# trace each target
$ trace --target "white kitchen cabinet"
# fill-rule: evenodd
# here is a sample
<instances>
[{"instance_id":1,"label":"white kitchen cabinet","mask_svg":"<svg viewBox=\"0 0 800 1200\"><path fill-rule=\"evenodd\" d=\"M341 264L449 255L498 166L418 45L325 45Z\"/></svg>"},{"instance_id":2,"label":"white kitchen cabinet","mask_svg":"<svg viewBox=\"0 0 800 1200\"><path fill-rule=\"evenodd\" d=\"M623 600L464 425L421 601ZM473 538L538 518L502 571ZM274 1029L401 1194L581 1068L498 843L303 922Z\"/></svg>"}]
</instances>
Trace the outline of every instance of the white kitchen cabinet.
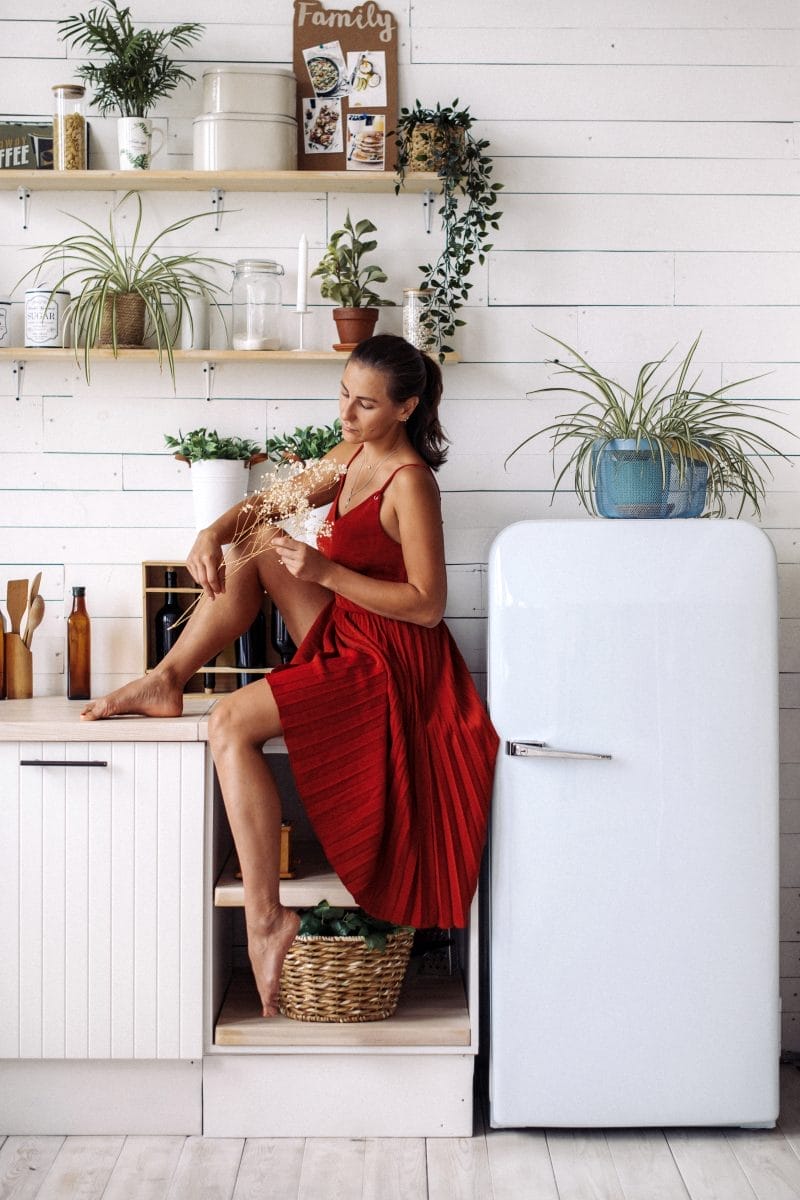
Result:
<instances>
[{"instance_id":1,"label":"white kitchen cabinet","mask_svg":"<svg viewBox=\"0 0 800 1200\"><path fill-rule=\"evenodd\" d=\"M6 724L0 742L0 988L0 1127L5 1132L200 1132L202 1097L203 980L203 843L206 747L182 721L176 740L135 740L151 730L143 722L82 725L76 718L81 705L58 701L5 701L0 717L19 713L69 713L70 723L44 720Z\"/></svg>"}]
</instances>

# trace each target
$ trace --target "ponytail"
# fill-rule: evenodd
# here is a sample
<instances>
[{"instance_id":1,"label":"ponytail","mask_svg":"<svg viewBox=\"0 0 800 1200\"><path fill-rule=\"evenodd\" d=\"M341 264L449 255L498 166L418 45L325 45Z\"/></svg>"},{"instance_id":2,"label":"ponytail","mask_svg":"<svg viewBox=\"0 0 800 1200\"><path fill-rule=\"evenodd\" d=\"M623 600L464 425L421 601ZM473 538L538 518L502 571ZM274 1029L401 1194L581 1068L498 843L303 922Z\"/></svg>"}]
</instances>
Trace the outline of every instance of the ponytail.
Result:
<instances>
[{"instance_id":1,"label":"ponytail","mask_svg":"<svg viewBox=\"0 0 800 1200\"><path fill-rule=\"evenodd\" d=\"M359 343L350 355L350 361L381 371L385 378L388 395L394 403L401 403L412 396L418 397L419 402L405 424L407 435L414 449L432 469L436 470L446 461L448 440L438 418L438 411L443 389L442 373L438 363L398 335L383 334L374 336Z\"/></svg>"}]
</instances>

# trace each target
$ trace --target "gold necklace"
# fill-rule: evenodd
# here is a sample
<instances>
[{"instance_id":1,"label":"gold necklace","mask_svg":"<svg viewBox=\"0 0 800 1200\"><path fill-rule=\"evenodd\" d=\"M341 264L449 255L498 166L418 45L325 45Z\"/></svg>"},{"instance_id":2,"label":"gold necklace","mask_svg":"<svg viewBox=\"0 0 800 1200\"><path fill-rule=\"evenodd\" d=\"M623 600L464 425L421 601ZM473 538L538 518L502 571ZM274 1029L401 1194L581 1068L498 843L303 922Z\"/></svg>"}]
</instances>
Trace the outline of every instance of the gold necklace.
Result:
<instances>
[{"instance_id":1,"label":"gold necklace","mask_svg":"<svg viewBox=\"0 0 800 1200\"><path fill-rule=\"evenodd\" d=\"M392 450L377 463L367 469L367 478L361 483L361 476L363 472L365 463L362 450L362 458L359 464L359 470L352 487L346 500L342 499L342 511L347 512L351 506L354 496L356 495L370 484L372 478L377 470L391 457L397 452L398 447L396 444Z\"/></svg>"}]
</instances>

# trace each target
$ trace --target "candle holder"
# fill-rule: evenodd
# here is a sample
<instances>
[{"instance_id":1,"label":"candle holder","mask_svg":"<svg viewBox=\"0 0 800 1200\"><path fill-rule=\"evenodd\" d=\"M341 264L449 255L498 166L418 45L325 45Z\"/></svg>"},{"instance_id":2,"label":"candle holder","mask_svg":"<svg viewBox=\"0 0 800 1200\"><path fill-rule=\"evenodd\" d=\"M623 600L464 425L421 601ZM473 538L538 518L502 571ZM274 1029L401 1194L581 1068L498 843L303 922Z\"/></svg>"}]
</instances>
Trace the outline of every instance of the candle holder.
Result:
<instances>
[{"instance_id":1,"label":"candle holder","mask_svg":"<svg viewBox=\"0 0 800 1200\"><path fill-rule=\"evenodd\" d=\"M304 339L304 318L310 310L307 307L302 309L296 309L296 314L298 318L299 329L298 338L299 344L294 348L295 352L301 352L305 350Z\"/></svg>"}]
</instances>

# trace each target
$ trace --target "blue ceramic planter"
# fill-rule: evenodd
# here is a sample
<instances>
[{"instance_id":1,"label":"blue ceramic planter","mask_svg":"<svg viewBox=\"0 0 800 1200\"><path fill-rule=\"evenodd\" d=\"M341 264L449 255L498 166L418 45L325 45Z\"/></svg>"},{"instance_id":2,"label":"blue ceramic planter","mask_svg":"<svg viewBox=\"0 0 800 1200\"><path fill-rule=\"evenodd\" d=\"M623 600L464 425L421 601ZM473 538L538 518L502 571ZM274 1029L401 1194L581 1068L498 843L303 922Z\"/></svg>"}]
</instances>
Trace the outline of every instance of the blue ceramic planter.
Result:
<instances>
[{"instance_id":1,"label":"blue ceramic planter","mask_svg":"<svg viewBox=\"0 0 800 1200\"><path fill-rule=\"evenodd\" d=\"M595 441L592 452L592 468L595 484L595 498L597 510L602 516L613 519L640 518L679 518L701 516L705 503L708 469L706 463L690 459L684 461L682 479L678 462L666 453L663 472L658 450L645 440L638 442L634 439L616 439L611 441Z\"/></svg>"}]
</instances>

